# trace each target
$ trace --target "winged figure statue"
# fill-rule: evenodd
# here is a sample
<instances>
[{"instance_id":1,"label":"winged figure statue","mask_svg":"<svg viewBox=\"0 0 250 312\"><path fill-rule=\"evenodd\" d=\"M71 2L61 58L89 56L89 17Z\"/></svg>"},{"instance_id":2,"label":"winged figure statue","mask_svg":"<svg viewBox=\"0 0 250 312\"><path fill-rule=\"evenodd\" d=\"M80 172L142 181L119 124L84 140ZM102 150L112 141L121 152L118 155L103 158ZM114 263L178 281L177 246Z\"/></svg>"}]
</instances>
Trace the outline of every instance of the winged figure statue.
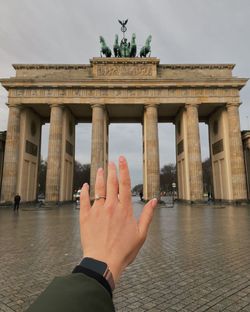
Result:
<instances>
[{"instance_id":1,"label":"winged figure statue","mask_svg":"<svg viewBox=\"0 0 250 312\"><path fill-rule=\"evenodd\" d=\"M128 21L128 19L124 21L123 19L123 21L119 20L118 20L120 24L124 27L125 27Z\"/></svg>"}]
</instances>

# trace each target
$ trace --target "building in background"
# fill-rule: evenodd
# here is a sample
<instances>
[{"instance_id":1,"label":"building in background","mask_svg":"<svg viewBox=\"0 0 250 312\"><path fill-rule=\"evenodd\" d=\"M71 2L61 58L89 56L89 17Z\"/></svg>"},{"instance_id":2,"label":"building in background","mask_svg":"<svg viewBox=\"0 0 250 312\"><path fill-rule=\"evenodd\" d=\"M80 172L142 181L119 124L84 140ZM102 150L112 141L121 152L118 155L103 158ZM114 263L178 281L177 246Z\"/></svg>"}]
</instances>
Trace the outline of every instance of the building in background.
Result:
<instances>
[{"instance_id":1,"label":"building in background","mask_svg":"<svg viewBox=\"0 0 250 312\"><path fill-rule=\"evenodd\" d=\"M246 176L240 127L239 106L241 101L239 91L245 86L247 79L233 76L234 64L160 64L160 60L152 57L142 58L101 58L92 58L89 64L63 64L59 65L35 64L15 64L16 76L1 80L2 85L8 92L9 119L6 142L1 202L11 202L15 193L20 193L23 201L33 201L37 199L37 174L38 176L42 125L45 121L50 123L47 176L46 177L46 202L56 203L72 200L73 170L75 151L75 123L92 122L91 177L90 182L92 200L94 196L94 182L97 168L103 167L106 172L108 156L108 128L110 123L127 122L142 123L143 143L143 195L146 200L160 196L160 181L158 127L158 122L170 122L175 124L176 134L178 199L190 202L203 201L203 184L199 126L199 122L208 123L209 133L210 155L212 165L213 187L213 198L220 201L231 202L238 202L247 200Z\"/></svg>"}]
</instances>

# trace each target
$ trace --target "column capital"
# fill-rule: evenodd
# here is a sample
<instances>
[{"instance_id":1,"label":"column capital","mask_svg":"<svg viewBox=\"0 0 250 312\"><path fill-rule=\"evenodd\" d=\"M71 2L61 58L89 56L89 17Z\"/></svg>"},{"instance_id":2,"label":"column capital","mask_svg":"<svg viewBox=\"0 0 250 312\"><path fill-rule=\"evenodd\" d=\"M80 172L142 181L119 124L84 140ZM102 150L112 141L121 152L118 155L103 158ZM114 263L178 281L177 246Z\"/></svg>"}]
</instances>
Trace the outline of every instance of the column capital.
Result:
<instances>
[{"instance_id":1,"label":"column capital","mask_svg":"<svg viewBox=\"0 0 250 312\"><path fill-rule=\"evenodd\" d=\"M197 108L198 109L199 104L196 102L189 102L185 103L185 109L192 108Z\"/></svg>"},{"instance_id":2,"label":"column capital","mask_svg":"<svg viewBox=\"0 0 250 312\"><path fill-rule=\"evenodd\" d=\"M56 103L52 103L54 104L49 104L50 109L51 108L55 107L59 107L63 109L64 109L65 106L62 104Z\"/></svg>"},{"instance_id":3,"label":"column capital","mask_svg":"<svg viewBox=\"0 0 250 312\"><path fill-rule=\"evenodd\" d=\"M151 108L156 108L157 109L159 105L159 103L147 103L149 104L144 104L144 108L146 109Z\"/></svg>"},{"instance_id":4,"label":"column capital","mask_svg":"<svg viewBox=\"0 0 250 312\"><path fill-rule=\"evenodd\" d=\"M10 108L17 108L21 110L22 108L23 110L23 105L22 104L10 103L6 103L6 105Z\"/></svg>"},{"instance_id":5,"label":"column capital","mask_svg":"<svg viewBox=\"0 0 250 312\"><path fill-rule=\"evenodd\" d=\"M237 108L242 104L239 102L231 102L229 103L229 102L225 104L227 105L225 105L227 109L233 107L237 107Z\"/></svg>"},{"instance_id":6,"label":"column capital","mask_svg":"<svg viewBox=\"0 0 250 312\"><path fill-rule=\"evenodd\" d=\"M95 108L100 108L105 109L105 104L94 103L96 104L92 104L90 105L92 109Z\"/></svg>"}]
</instances>

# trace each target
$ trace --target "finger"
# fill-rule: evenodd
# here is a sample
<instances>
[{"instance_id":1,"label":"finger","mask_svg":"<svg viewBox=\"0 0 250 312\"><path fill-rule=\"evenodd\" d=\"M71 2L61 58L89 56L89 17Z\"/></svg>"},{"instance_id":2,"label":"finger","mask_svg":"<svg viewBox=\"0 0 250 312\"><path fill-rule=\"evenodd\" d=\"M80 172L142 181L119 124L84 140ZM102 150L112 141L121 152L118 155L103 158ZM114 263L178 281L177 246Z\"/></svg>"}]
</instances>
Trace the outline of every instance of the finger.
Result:
<instances>
[{"instance_id":1,"label":"finger","mask_svg":"<svg viewBox=\"0 0 250 312\"><path fill-rule=\"evenodd\" d=\"M131 197L131 183L129 171L128 167L127 162L124 156L120 156L119 159L119 199L124 208L128 209L130 213L132 212Z\"/></svg>"},{"instance_id":2,"label":"finger","mask_svg":"<svg viewBox=\"0 0 250 312\"><path fill-rule=\"evenodd\" d=\"M98 197L98 196L105 197L106 195L105 189L104 172L103 168L99 168L97 171L96 179L95 184L95 196ZM103 205L105 201L105 198L101 198L97 200L95 200L95 205Z\"/></svg>"},{"instance_id":3,"label":"finger","mask_svg":"<svg viewBox=\"0 0 250 312\"><path fill-rule=\"evenodd\" d=\"M106 200L107 204L111 204L118 200L118 182L116 170L116 166L115 166L114 162L110 162L108 166L108 170L107 187L107 191Z\"/></svg>"},{"instance_id":4,"label":"finger","mask_svg":"<svg viewBox=\"0 0 250 312\"><path fill-rule=\"evenodd\" d=\"M81 190L80 197L80 221L87 215L91 207L90 200L89 191L89 187L88 183L85 183L82 188Z\"/></svg>"},{"instance_id":5,"label":"finger","mask_svg":"<svg viewBox=\"0 0 250 312\"><path fill-rule=\"evenodd\" d=\"M139 225L138 223L139 229L139 230L143 238L145 239L149 228L149 226L152 220L155 208L157 205L157 199L153 198L155 199L150 200L144 207L139 219Z\"/></svg>"}]
</instances>

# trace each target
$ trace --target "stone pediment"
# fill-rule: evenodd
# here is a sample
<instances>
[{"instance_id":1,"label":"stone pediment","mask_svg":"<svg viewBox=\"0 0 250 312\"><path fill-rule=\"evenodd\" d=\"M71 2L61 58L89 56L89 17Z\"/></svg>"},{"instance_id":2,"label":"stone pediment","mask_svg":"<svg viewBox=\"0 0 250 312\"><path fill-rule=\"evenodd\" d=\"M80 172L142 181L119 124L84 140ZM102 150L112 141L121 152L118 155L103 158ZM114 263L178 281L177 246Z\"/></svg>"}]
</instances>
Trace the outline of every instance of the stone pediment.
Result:
<instances>
[{"instance_id":1,"label":"stone pediment","mask_svg":"<svg viewBox=\"0 0 250 312\"><path fill-rule=\"evenodd\" d=\"M157 67L159 63L159 59L155 58L94 58L90 61L93 71L93 77L95 78L120 79L136 79L134 78L143 79L152 79L157 77Z\"/></svg>"}]
</instances>

